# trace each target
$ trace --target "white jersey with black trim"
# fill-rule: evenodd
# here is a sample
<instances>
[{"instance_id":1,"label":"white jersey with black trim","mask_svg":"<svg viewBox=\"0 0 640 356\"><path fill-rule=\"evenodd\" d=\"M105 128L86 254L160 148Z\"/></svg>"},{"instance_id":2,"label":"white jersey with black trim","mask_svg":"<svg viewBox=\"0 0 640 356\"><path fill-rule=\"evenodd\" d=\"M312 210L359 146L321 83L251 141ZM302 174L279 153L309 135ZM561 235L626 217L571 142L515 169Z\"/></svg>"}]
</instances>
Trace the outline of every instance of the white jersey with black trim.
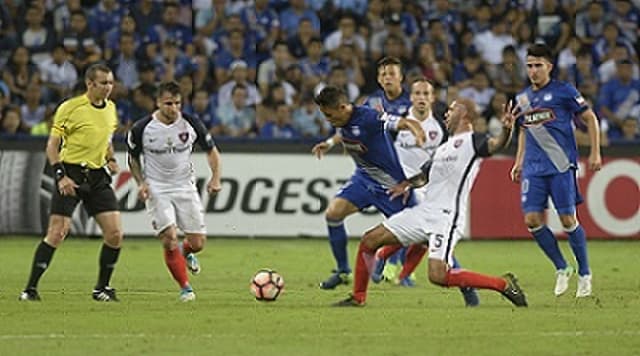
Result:
<instances>
[{"instance_id":1,"label":"white jersey with black trim","mask_svg":"<svg viewBox=\"0 0 640 356\"><path fill-rule=\"evenodd\" d=\"M408 111L406 118L419 121L426 137L425 142L421 147L417 146L415 137L411 131L405 130L398 131L394 144L401 164L404 172L407 177L411 177L421 172L419 168L432 158L437 148L447 137L445 128L442 122L434 117L432 112L428 117L421 121L417 119L413 113L413 106Z\"/></svg>"},{"instance_id":2,"label":"white jersey with black trim","mask_svg":"<svg viewBox=\"0 0 640 356\"><path fill-rule=\"evenodd\" d=\"M195 178L193 165L190 157L194 146L197 142L205 152L213 149L215 144L201 121L190 116L182 115L174 122L168 125L160 121L155 113L137 122L127 136L128 153L138 158L143 154L142 170L145 181L156 191L168 191L193 190L195 186Z\"/></svg>"},{"instance_id":3,"label":"white jersey with black trim","mask_svg":"<svg viewBox=\"0 0 640 356\"><path fill-rule=\"evenodd\" d=\"M465 230L467 209L469 195L478 172L481 161L480 157L489 157L488 144L488 135L476 134L470 131L449 137L447 141L437 148L431 164L428 168L428 182L424 189L428 200L421 204L427 204L430 210L435 210L451 219L451 226L462 234Z\"/></svg>"}]
</instances>

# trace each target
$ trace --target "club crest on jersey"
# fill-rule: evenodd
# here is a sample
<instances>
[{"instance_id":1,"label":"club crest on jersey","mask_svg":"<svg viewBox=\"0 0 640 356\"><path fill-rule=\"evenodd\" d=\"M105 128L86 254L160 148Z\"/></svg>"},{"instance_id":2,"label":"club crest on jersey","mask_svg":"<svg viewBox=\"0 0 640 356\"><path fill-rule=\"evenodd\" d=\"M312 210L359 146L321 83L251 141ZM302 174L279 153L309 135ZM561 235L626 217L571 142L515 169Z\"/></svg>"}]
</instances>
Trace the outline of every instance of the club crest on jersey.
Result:
<instances>
[{"instance_id":1,"label":"club crest on jersey","mask_svg":"<svg viewBox=\"0 0 640 356\"><path fill-rule=\"evenodd\" d=\"M463 141L463 139L458 139L454 141L454 148L458 148L462 145Z\"/></svg>"},{"instance_id":2,"label":"club crest on jersey","mask_svg":"<svg viewBox=\"0 0 640 356\"><path fill-rule=\"evenodd\" d=\"M550 121L555 120L555 115L551 109L543 108L539 108L526 112L524 115L524 119L523 126L538 126Z\"/></svg>"},{"instance_id":3,"label":"club crest on jersey","mask_svg":"<svg viewBox=\"0 0 640 356\"><path fill-rule=\"evenodd\" d=\"M189 137L189 133L187 132L182 132L181 134L180 132L178 136L182 143L186 143Z\"/></svg>"},{"instance_id":4,"label":"club crest on jersey","mask_svg":"<svg viewBox=\"0 0 640 356\"><path fill-rule=\"evenodd\" d=\"M430 131L429 130L428 135L431 140L435 140L437 138L438 132L436 131Z\"/></svg>"},{"instance_id":5,"label":"club crest on jersey","mask_svg":"<svg viewBox=\"0 0 640 356\"><path fill-rule=\"evenodd\" d=\"M547 93L543 96L543 100L546 101L551 101L553 97L551 93Z\"/></svg>"},{"instance_id":6,"label":"club crest on jersey","mask_svg":"<svg viewBox=\"0 0 640 356\"><path fill-rule=\"evenodd\" d=\"M356 125L351 127L351 131L354 136L359 136L361 132L359 126Z\"/></svg>"}]
</instances>

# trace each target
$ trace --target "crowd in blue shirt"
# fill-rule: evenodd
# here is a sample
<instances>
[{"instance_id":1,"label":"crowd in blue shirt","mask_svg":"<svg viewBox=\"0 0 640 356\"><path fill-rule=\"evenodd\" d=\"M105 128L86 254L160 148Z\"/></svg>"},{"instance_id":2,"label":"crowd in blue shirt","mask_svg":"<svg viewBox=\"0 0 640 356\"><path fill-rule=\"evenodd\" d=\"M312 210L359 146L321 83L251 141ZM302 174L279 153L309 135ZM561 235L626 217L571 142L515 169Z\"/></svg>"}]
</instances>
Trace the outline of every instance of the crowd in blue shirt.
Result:
<instances>
[{"instance_id":1,"label":"crowd in blue shirt","mask_svg":"<svg viewBox=\"0 0 640 356\"><path fill-rule=\"evenodd\" d=\"M473 99L482 115L475 128L494 134L500 129L496 120L500 105L527 86L525 55L528 45L542 40L552 48L556 57L554 77L572 83L599 115L603 144L638 143L640 120L640 78L639 68L640 0L610 0L582 2L567 0L288 0L68 0L13 0L0 2L0 132L46 135L55 106L64 98L82 91L83 70L93 62L104 61L113 69L117 84L111 96L118 106L122 134L138 119L154 110L153 89L159 81L176 80L183 89L184 111L202 119L212 133L218 136L275 139L315 139L329 135L330 128L311 100L326 84L343 87L353 102L361 103L378 90L375 62L386 55L403 59L405 82L422 75L434 83L440 107L456 94ZM579 145L589 141L577 121Z\"/></svg>"}]
</instances>

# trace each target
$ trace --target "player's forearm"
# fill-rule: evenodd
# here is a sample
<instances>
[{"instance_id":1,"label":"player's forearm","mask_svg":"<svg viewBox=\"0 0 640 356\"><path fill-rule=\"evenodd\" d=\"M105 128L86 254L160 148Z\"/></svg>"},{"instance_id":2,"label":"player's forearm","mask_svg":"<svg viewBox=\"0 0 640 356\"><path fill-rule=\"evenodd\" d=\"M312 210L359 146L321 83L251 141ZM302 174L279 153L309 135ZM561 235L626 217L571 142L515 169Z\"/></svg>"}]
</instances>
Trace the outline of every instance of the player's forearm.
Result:
<instances>
[{"instance_id":1,"label":"player's forearm","mask_svg":"<svg viewBox=\"0 0 640 356\"><path fill-rule=\"evenodd\" d=\"M592 153L599 152L600 146L600 132L597 118L593 112L590 110L583 114L583 120L586 122L587 126L590 144L591 150Z\"/></svg>"},{"instance_id":2,"label":"player's forearm","mask_svg":"<svg viewBox=\"0 0 640 356\"><path fill-rule=\"evenodd\" d=\"M112 143L110 143L107 149L105 160L108 161L115 161L115 156L114 158L115 153L114 148Z\"/></svg>"},{"instance_id":3,"label":"player's forearm","mask_svg":"<svg viewBox=\"0 0 640 356\"><path fill-rule=\"evenodd\" d=\"M208 154L207 157L213 180L219 182L221 178L221 169L220 156L219 152L215 146Z\"/></svg>"},{"instance_id":4,"label":"player's forearm","mask_svg":"<svg viewBox=\"0 0 640 356\"><path fill-rule=\"evenodd\" d=\"M128 160L129 170L138 185L140 185L144 183L144 179L139 159L138 158L134 158L133 156L129 154L128 156Z\"/></svg>"},{"instance_id":5,"label":"player's forearm","mask_svg":"<svg viewBox=\"0 0 640 356\"><path fill-rule=\"evenodd\" d=\"M490 139L489 144L489 153L493 154L501 150L507 146L510 141L512 130L511 126L503 126L501 134L497 137Z\"/></svg>"},{"instance_id":6,"label":"player's forearm","mask_svg":"<svg viewBox=\"0 0 640 356\"><path fill-rule=\"evenodd\" d=\"M525 148L525 137L526 137L523 129L521 127L518 137L516 156L515 161L516 165L521 165L523 161Z\"/></svg>"}]
</instances>

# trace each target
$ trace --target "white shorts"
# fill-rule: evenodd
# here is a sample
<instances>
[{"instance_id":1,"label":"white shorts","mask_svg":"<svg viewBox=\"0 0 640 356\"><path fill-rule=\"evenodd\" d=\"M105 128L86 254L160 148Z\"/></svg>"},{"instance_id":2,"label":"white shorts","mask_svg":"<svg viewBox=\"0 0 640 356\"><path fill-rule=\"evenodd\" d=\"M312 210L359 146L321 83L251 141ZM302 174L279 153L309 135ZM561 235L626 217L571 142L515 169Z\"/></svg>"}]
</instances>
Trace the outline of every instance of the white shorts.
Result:
<instances>
[{"instance_id":1,"label":"white shorts","mask_svg":"<svg viewBox=\"0 0 640 356\"><path fill-rule=\"evenodd\" d=\"M452 259L454 247L461 238L461 234L456 230L452 230L452 216L447 214L430 209L423 204L405 209L382 223L403 245L420 244L428 243L429 248L428 257L434 259L441 260L452 266Z\"/></svg>"},{"instance_id":2,"label":"white shorts","mask_svg":"<svg viewBox=\"0 0 640 356\"><path fill-rule=\"evenodd\" d=\"M206 234L206 227L204 223L204 210L197 191L167 191L155 193L151 189L149 198L146 202L147 211L152 220L152 226L157 235L162 231L171 225L175 225L185 233L197 233Z\"/></svg>"}]
</instances>

